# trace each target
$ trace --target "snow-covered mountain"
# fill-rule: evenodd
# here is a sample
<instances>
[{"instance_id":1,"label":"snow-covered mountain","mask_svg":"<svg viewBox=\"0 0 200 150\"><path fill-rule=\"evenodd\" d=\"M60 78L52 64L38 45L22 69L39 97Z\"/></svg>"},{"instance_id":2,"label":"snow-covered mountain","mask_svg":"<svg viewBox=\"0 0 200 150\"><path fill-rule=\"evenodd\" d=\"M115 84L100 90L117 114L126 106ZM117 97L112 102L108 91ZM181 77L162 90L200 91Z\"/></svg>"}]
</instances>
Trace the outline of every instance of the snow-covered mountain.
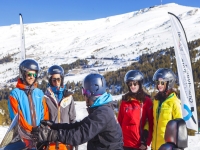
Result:
<instances>
[{"instance_id":1,"label":"snow-covered mountain","mask_svg":"<svg viewBox=\"0 0 200 150\"><path fill-rule=\"evenodd\" d=\"M96 58L103 66L107 66L108 70L116 69L130 64L129 61L145 53L151 53L174 45L173 43L169 17L167 12L173 13L179 17L184 27L188 41L191 41L200 38L200 8L183 6L173 3L164 5L158 6L153 6L128 13L94 20L82 21L44 22L46 23L24 24L25 44L27 58L32 58L38 61L41 67L47 66L48 67L54 64L64 64L71 63L78 59L90 58L92 56ZM18 66L20 63L20 24L14 24L9 26L0 26L0 59L8 55L11 55L14 61L9 63L0 64L0 82L4 83L8 80L18 76ZM88 72L81 72L75 76L67 77L70 80L81 80ZM118 63L113 60L105 60L101 58L119 58L122 60ZM91 64L97 60L90 60Z\"/></svg>"}]
</instances>

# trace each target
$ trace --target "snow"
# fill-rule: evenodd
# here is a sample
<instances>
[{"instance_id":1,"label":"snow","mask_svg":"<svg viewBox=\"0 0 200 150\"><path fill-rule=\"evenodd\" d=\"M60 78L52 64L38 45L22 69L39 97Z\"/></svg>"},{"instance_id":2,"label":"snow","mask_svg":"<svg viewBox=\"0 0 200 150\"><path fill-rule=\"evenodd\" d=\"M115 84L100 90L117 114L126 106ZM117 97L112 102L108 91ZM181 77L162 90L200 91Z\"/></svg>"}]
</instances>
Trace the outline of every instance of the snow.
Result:
<instances>
[{"instance_id":1,"label":"snow","mask_svg":"<svg viewBox=\"0 0 200 150\"><path fill-rule=\"evenodd\" d=\"M184 149L187 150L200 150L200 134L197 133L195 136L188 136L188 148ZM85 102L75 102L76 111L77 115L77 120L79 121L81 120L88 115L86 108ZM0 126L0 142L1 142L8 128L8 126ZM87 143L85 143L81 145L80 144L78 149L81 150L86 150L87 148ZM115 97L112 99L119 100L121 96L121 95L117 96L113 96Z\"/></svg>"},{"instance_id":2,"label":"snow","mask_svg":"<svg viewBox=\"0 0 200 150\"><path fill-rule=\"evenodd\" d=\"M28 24L24 24L25 44L27 58L32 58L38 61L40 67L48 67L55 64L69 64L79 59L91 58L92 55L96 59L87 59L92 66L97 60L100 65L96 67L81 69L77 70L73 69L68 74L74 74L74 76L65 76L65 82L70 81L78 82L83 80L84 77L91 72L98 72L99 69L108 69L104 72L100 72L103 74L107 71L113 71L128 65L134 60L144 53L152 53L158 50L167 48L173 46L170 20L167 12L173 13L179 17L187 36L188 42L200 38L200 32L199 28L200 22L200 8L183 6L173 3L164 5L146 8L136 11L124 14L94 20L82 21L73 21L51 22ZM20 43L20 28L19 24L15 24L8 26L0 26L0 39L1 43L0 48L0 59L1 59L9 54L13 58L12 62L0 64L0 89L6 84L15 84L14 82L8 83L7 81L15 77L19 74L18 67L21 61L20 58ZM188 136L188 147L186 150L200 149L200 134L196 134L195 136ZM85 102L76 102L77 120L83 119L87 114ZM1 141L8 127L0 126L0 140ZM86 143L78 147L81 150L86 150ZM119 60L105 59L102 58L116 58ZM120 99L122 96L115 96L114 99ZM196 48L199 52L200 47Z\"/></svg>"},{"instance_id":3,"label":"snow","mask_svg":"<svg viewBox=\"0 0 200 150\"><path fill-rule=\"evenodd\" d=\"M49 67L55 64L69 64L79 59L91 58L91 56L95 56L96 60L88 59L89 64L93 64L97 61L103 66L95 67L91 69L86 69L84 73L80 71L73 76L67 76L65 82L70 81L81 81L85 75L90 73L92 69L98 70L100 68L108 68L108 71L116 70L131 63L129 60L135 59L145 53L152 53L158 50L173 46L170 20L167 12L172 12L180 18L186 33L188 41L191 41L200 38L200 32L199 28L200 22L200 8L183 6L173 3L146 8L124 14L102 18L94 20L82 21L47 22L30 24L24 24L25 44L27 58L33 58L39 62L40 67ZM8 63L0 64L1 71L0 72L0 82L2 87L6 84L11 84L6 82L11 79L16 77L18 74L18 66L21 62L20 57L20 28L19 24L14 24L9 26L0 26L0 39L1 43L0 48L0 59L9 54L14 60ZM101 58L117 58L121 60L127 61L123 63L115 63L114 60L106 60Z\"/></svg>"}]
</instances>

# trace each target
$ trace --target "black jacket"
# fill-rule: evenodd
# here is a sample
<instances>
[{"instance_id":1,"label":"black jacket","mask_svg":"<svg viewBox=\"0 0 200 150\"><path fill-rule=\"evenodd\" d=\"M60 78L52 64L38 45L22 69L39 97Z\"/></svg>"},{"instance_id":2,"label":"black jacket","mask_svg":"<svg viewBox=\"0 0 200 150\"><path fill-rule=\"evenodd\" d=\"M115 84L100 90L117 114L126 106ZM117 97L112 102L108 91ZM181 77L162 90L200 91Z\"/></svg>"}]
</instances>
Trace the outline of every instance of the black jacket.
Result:
<instances>
[{"instance_id":1,"label":"black jacket","mask_svg":"<svg viewBox=\"0 0 200 150\"><path fill-rule=\"evenodd\" d=\"M87 145L87 150L123 150L123 144L122 133L120 125L118 123L113 110L113 103L115 102L111 102L107 104L102 106L91 108L89 108L89 115L80 122L73 125L73 127L71 126L72 124L71 123L68 129L67 125L66 123L66 127L61 127L66 129L60 129L59 131L59 135L58 140L63 143L74 145L79 145L88 142Z\"/></svg>"}]
</instances>

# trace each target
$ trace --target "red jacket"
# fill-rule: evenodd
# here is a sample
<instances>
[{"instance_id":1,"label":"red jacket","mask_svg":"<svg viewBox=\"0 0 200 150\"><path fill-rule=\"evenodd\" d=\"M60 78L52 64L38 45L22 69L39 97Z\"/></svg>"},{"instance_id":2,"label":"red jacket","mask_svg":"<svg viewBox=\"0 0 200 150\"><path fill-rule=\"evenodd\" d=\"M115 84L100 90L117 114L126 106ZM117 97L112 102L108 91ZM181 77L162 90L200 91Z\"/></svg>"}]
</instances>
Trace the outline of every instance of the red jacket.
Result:
<instances>
[{"instance_id":1,"label":"red jacket","mask_svg":"<svg viewBox=\"0 0 200 150\"><path fill-rule=\"evenodd\" d=\"M147 96L146 96L144 101L142 103L139 101L135 99L132 99L128 101L122 98L122 103L121 103L119 112L118 116L118 120L121 127L122 128L124 145L125 147L138 148L139 148L141 144L141 140L143 133L144 128L146 121L148 121L149 127L149 131L146 145L150 145L151 143L152 138L153 122L152 100Z\"/></svg>"}]
</instances>

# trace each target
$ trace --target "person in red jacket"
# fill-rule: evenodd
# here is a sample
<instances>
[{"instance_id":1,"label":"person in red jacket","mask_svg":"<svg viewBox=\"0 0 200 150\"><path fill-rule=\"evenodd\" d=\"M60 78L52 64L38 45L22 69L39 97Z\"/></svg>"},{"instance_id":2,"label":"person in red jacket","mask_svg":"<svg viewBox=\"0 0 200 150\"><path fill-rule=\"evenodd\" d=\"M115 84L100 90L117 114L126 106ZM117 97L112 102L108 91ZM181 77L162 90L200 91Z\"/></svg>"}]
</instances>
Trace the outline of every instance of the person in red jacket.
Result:
<instances>
[{"instance_id":1,"label":"person in red jacket","mask_svg":"<svg viewBox=\"0 0 200 150\"><path fill-rule=\"evenodd\" d=\"M142 86L144 77L142 73L140 71L136 70L131 70L126 73L124 80L127 85L129 90L126 94L122 96L122 100L119 111L118 117L118 121L122 129L123 134L124 150L146 150L148 144L148 147L151 143L152 138L153 122L153 118L152 101L149 95L144 91ZM145 124L149 125L148 129L145 129Z\"/></svg>"}]
</instances>

